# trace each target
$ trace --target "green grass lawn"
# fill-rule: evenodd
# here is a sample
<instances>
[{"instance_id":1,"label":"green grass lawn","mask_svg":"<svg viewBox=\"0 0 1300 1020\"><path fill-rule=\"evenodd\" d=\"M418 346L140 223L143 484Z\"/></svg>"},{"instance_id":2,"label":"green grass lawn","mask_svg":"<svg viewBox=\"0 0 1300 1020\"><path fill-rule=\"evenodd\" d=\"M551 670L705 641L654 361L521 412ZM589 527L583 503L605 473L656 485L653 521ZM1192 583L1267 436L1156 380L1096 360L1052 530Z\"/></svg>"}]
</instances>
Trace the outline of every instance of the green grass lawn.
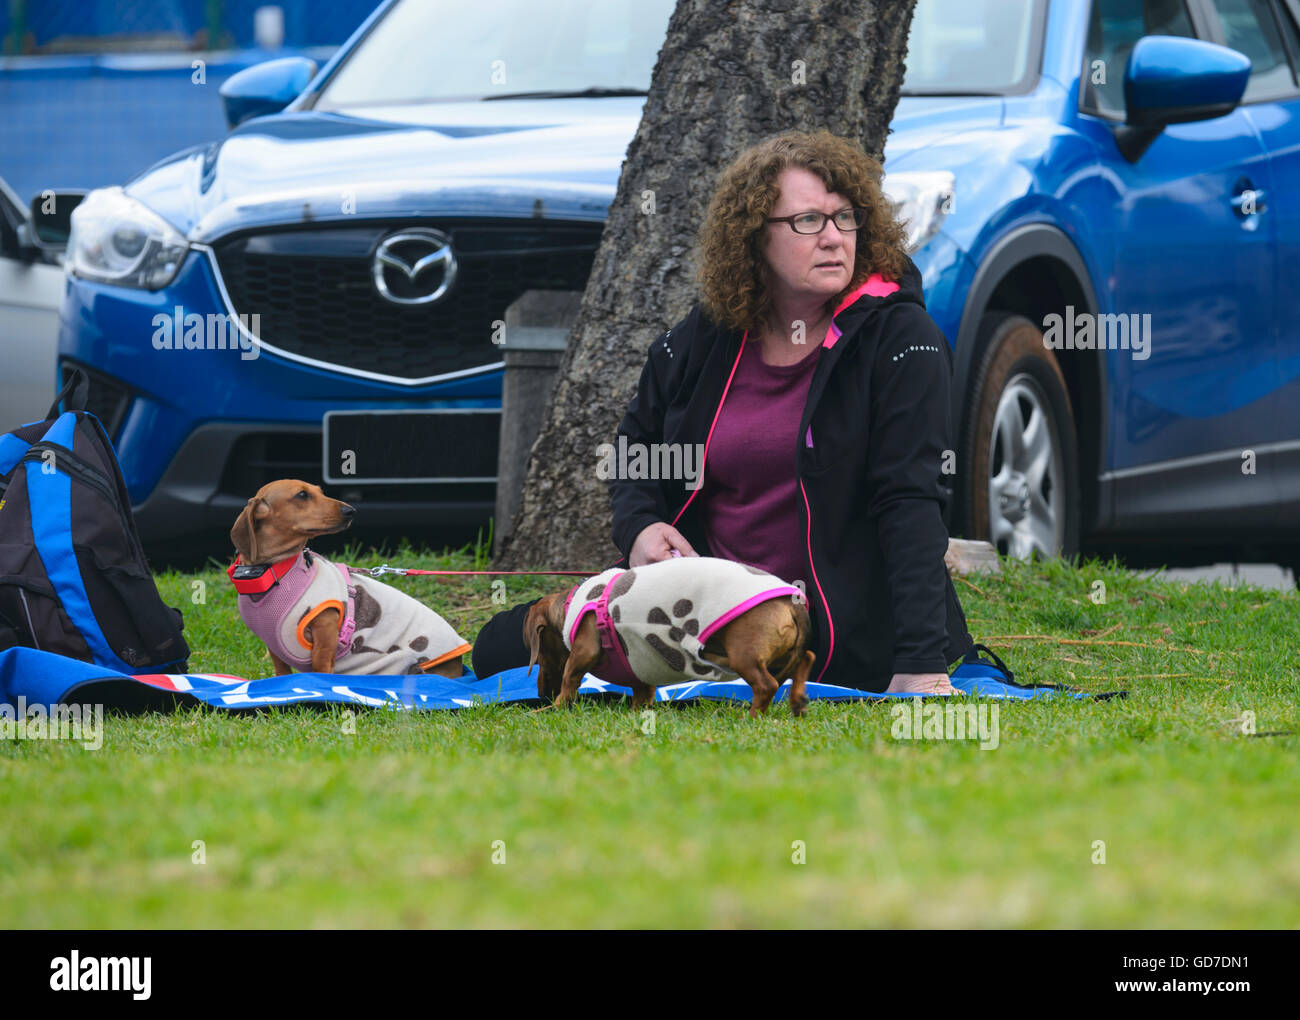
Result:
<instances>
[{"instance_id":1,"label":"green grass lawn","mask_svg":"<svg viewBox=\"0 0 1300 1020\"><path fill-rule=\"evenodd\" d=\"M816 704L798 721L782 705L758 721L733 704L696 704L658 710L652 732L623 704L581 704L568 714L497 705L452 712L360 711L350 735L344 711L291 710L238 717L207 710L108 719L101 751L61 741L0 741L0 924L6 927L697 926L980 926L1295 927L1300 924L1300 737L1265 733L1300 730L1297 594L1146 581L1104 564L1004 564L1004 574L957 582L973 635L995 648L1022 679L1132 692L1127 700L999 705L999 747L981 751L975 741L894 740L889 706ZM193 671L262 677L272 672L263 647L240 623L228 578L216 570L158 578L165 600L185 610ZM470 638L495 609L489 580L400 579ZM396 552L387 559L411 566L473 568L482 556ZM512 605L555 585L507 580ZM379 563L377 555L353 549L350 563ZM1242 733L1243 712L1254 712L1256 736Z\"/></svg>"}]
</instances>

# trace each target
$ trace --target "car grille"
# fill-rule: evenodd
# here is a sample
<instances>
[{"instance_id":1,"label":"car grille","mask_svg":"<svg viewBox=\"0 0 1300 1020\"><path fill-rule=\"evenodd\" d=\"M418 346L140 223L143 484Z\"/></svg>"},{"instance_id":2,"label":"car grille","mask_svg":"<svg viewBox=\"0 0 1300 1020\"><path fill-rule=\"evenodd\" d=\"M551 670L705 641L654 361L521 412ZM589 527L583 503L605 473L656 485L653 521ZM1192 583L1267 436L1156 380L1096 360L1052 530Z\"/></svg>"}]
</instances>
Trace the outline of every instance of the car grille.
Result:
<instances>
[{"instance_id":1,"label":"car grille","mask_svg":"<svg viewBox=\"0 0 1300 1020\"><path fill-rule=\"evenodd\" d=\"M257 333L269 346L347 369L413 379L467 370L501 361L498 347L493 346L493 323L504 318L506 308L528 290L583 290L604 225L474 220L367 225L343 229L327 227L238 236L215 245L215 256L235 314L259 316ZM445 297L428 305L399 305L386 300L376 290L372 275L373 254L384 237L409 227L432 227L450 236L459 267L456 281Z\"/></svg>"}]
</instances>

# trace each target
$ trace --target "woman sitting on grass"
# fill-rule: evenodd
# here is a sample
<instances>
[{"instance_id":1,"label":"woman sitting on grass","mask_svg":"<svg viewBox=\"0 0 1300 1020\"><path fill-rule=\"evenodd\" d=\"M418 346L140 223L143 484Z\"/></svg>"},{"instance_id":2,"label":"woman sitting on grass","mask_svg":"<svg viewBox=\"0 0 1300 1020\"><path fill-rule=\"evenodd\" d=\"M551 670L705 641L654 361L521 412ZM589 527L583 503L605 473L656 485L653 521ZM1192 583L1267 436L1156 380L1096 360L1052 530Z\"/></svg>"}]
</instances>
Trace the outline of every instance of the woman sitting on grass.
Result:
<instances>
[{"instance_id":1,"label":"woman sitting on grass","mask_svg":"<svg viewBox=\"0 0 1300 1020\"><path fill-rule=\"evenodd\" d=\"M704 447L702 479L613 480L613 539L631 567L680 556L713 555L758 567L804 587L814 628L815 681L874 691L952 693L946 669L973 645L944 560L948 539L942 516L941 458L949 448L950 348L924 307L920 274L904 251L904 234L880 188L881 167L857 145L824 132L782 134L746 150L721 175L700 235L700 301L680 323L654 341L618 434L629 446ZM498 614L480 632L473 651L475 671L482 677L529 661L520 632L529 603Z\"/></svg>"}]
</instances>

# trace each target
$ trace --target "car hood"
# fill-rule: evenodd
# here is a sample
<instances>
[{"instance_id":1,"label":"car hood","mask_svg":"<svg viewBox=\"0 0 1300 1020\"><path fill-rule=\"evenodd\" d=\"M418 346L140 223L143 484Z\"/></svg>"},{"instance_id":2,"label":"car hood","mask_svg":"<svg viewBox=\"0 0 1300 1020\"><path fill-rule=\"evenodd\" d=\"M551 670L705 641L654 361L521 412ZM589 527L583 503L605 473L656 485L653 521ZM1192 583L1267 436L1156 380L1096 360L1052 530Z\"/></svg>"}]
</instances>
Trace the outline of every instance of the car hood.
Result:
<instances>
[{"instance_id":1,"label":"car hood","mask_svg":"<svg viewBox=\"0 0 1300 1020\"><path fill-rule=\"evenodd\" d=\"M625 153L640 121L643 98L621 98L447 102L336 112L285 113L249 121L218 142L174 155L135 178L126 189L195 241L208 242L240 229L312 222L429 215L535 217L602 221L614 196ZM916 154L938 140L951 141L956 131L997 125L1003 112L998 98L903 97L898 104L885 153L888 168L913 168Z\"/></svg>"}]
</instances>

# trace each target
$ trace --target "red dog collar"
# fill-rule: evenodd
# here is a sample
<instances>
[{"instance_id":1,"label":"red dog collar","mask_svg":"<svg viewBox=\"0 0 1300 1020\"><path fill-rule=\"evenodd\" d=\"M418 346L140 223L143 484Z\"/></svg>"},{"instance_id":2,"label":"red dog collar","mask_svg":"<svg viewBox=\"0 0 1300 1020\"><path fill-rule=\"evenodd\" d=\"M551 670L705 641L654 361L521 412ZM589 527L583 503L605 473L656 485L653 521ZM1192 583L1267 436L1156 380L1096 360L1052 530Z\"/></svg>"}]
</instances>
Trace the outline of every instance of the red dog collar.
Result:
<instances>
[{"instance_id":1,"label":"red dog collar","mask_svg":"<svg viewBox=\"0 0 1300 1020\"><path fill-rule=\"evenodd\" d=\"M227 571L238 593L242 595L256 595L264 593L274 586L292 567L298 558L298 553L274 564L242 564L239 554Z\"/></svg>"}]
</instances>

